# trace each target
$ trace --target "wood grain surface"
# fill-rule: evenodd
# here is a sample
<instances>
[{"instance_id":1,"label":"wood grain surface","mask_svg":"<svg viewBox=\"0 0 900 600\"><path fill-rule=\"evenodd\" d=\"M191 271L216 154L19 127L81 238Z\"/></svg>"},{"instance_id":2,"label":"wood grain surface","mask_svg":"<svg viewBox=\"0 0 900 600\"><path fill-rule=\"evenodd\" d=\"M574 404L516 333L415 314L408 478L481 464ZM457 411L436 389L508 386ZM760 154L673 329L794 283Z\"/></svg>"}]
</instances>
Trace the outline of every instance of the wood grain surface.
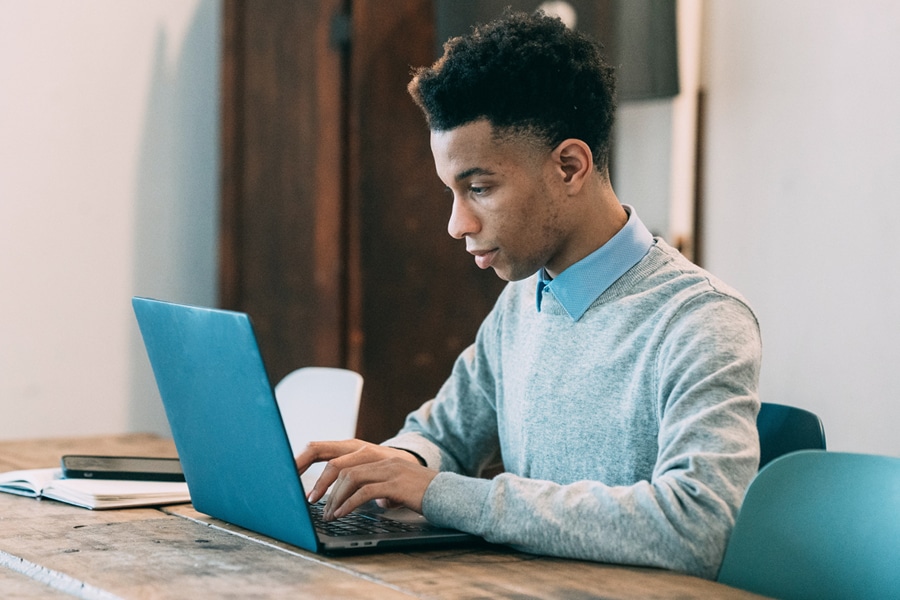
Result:
<instances>
[{"instance_id":1,"label":"wood grain surface","mask_svg":"<svg viewBox=\"0 0 900 600\"><path fill-rule=\"evenodd\" d=\"M712 582L663 570L626 567L530 555L491 545L432 551L385 552L338 557L316 555L199 513L189 504L150 508L92 511L56 502L0 493L0 596L14 598L76 597L97 600L121 598L162 599L197 598L426 598L449 599L490 598L573 598L642 599L687 598L747 599L760 597ZM0 470L35 468L57 464L62 453L120 454L170 456L175 453L171 440L142 434L88 438L0 442Z\"/></svg>"}]
</instances>

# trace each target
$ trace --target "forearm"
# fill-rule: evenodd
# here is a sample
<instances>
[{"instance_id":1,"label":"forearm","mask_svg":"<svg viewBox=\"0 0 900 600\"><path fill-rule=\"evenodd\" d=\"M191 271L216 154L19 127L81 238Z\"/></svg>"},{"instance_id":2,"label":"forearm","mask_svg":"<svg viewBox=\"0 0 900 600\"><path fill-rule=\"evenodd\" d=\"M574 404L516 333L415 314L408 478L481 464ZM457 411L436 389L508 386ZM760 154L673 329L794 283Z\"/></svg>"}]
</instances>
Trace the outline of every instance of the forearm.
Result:
<instances>
[{"instance_id":1,"label":"forearm","mask_svg":"<svg viewBox=\"0 0 900 600\"><path fill-rule=\"evenodd\" d=\"M733 520L732 508L714 495L669 478L652 483L642 482L633 486L610 488L598 482L585 481L564 485L503 474L492 480L470 478L442 472L430 483L423 500L423 512L433 523L469 531L495 543L506 544L532 553L612 563L666 568L709 578L715 577Z\"/></svg>"},{"instance_id":2,"label":"forearm","mask_svg":"<svg viewBox=\"0 0 900 600\"><path fill-rule=\"evenodd\" d=\"M431 521L483 536L490 542L506 544L534 553L605 562L666 568L710 578L715 577L732 527L747 485L756 473L758 458L755 419L758 403L753 396L732 399L690 411L677 422L663 421L659 459L652 478L625 486L609 486L592 479L563 484L505 474L490 480L480 480L443 472L430 483L423 500L423 512Z\"/></svg>"}]
</instances>

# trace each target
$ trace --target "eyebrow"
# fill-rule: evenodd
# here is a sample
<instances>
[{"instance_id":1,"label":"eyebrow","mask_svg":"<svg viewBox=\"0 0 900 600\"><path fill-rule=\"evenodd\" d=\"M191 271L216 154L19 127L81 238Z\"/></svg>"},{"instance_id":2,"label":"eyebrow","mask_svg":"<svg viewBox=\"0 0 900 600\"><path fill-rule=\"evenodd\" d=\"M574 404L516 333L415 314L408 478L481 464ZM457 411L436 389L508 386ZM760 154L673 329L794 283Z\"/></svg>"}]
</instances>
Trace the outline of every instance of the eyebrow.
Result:
<instances>
[{"instance_id":1,"label":"eyebrow","mask_svg":"<svg viewBox=\"0 0 900 600\"><path fill-rule=\"evenodd\" d=\"M494 175L494 172L483 168L477 167L473 167L462 171L455 176L455 181L459 182L475 175Z\"/></svg>"}]
</instances>

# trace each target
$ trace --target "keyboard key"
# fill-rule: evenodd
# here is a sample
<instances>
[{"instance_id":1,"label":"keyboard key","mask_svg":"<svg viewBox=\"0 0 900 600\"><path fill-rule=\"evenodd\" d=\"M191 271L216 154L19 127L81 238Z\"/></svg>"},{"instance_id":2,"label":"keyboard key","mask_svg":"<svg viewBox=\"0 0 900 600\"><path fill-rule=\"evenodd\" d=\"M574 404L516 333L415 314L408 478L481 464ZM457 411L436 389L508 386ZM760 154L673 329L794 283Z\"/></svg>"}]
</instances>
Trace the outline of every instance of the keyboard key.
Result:
<instances>
[{"instance_id":1,"label":"keyboard key","mask_svg":"<svg viewBox=\"0 0 900 600\"><path fill-rule=\"evenodd\" d=\"M398 521L383 517L355 512L334 521L326 522L322 517L324 510L324 502L321 501L310 506L312 517L317 530L331 536L342 536L376 534L400 532L413 533L437 529L428 523L409 523Z\"/></svg>"}]
</instances>

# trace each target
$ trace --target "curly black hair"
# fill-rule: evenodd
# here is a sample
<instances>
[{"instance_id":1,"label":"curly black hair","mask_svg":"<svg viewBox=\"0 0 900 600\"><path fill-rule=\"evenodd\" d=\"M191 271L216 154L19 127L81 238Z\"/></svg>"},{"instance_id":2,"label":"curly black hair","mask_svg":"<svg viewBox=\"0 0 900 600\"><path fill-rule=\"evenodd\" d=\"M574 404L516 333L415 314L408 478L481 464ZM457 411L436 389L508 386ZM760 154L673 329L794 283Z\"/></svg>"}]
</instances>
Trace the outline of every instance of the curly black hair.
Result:
<instances>
[{"instance_id":1,"label":"curly black hair","mask_svg":"<svg viewBox=\"0 0 900 600\"><path fill-rule=\"evenodd\" d=\"M507 11L497 20L475 27L469 35L452 38L445 43L443 56L430 67L415 69L408 87L409 93L424 112L429 126L433 131L447 131L483 118L490 122L498 135L511 133L531 136L551 149L568 138L581 139L592 149L596 170L603 171L608 165L610 136L615 110L615 71L601 56L602 46L581 33L570 30L560 20L539 12L534 14Z\"/></svg>"}]
</instances>

